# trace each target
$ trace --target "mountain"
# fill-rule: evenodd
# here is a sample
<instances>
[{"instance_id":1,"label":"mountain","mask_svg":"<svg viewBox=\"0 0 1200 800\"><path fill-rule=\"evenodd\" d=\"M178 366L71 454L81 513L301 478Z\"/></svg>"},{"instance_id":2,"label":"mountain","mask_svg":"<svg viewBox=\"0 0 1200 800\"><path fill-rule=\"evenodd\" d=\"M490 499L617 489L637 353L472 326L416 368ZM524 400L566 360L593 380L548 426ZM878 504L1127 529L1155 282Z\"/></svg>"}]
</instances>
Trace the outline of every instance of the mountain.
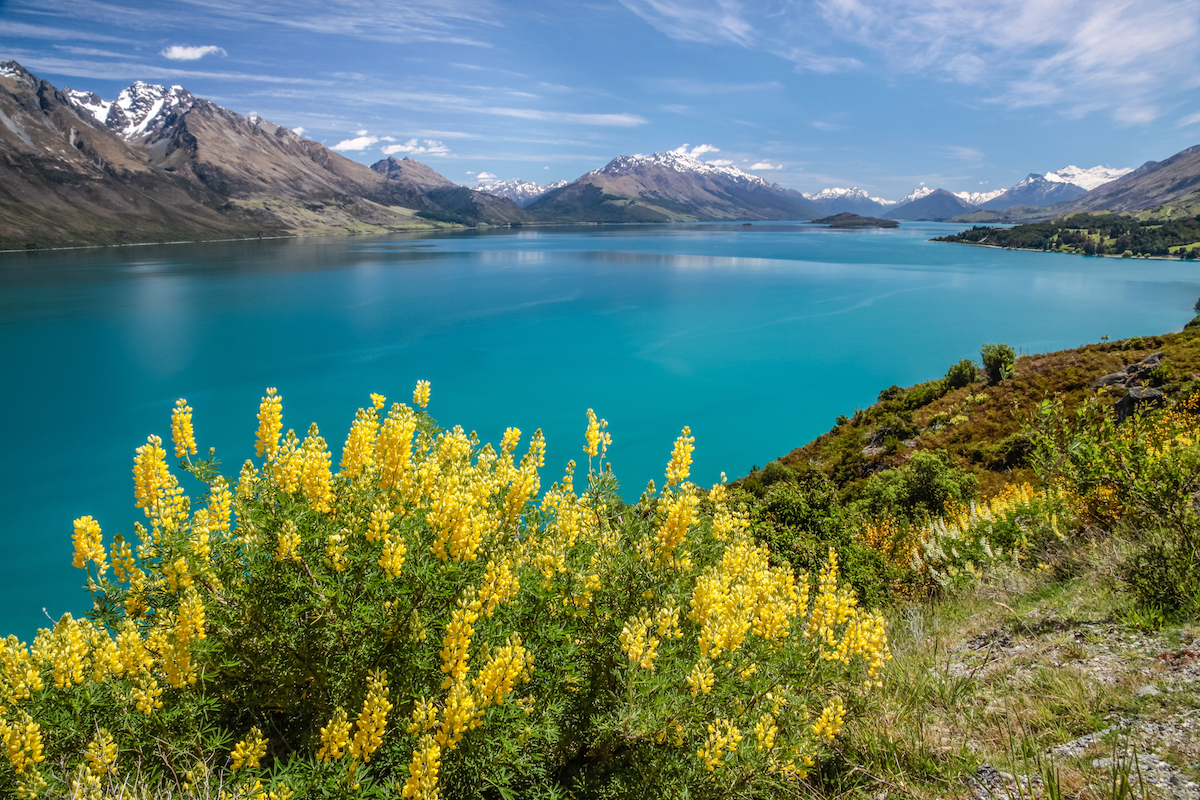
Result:
<instances>
[{"instance_id":1,"label":"mountain","mask_svg":"<svg viewBox=\"0 0 1200 800\"><path fill-rule=\"evenodd\" d=\"M1054 172L1046 173L1045 177L1049 180L1058 179L1078 186L1086 191L1090 191L1119 178L1133 171L1133 168L1124 168L1114 169L1102 166L1084 169L1071 165Z\"/></svg>"},{"instance_id":2,"label":"mountain","mask_svg":"<svg viewBox=\"0 0 1200 800\"><path fill-rule=\"evenodd\" d=\"M955 196L972 206L980 206L1004 194L1006 190L1001 189L984 192L953 192Z\"/></svg>"},{"instance_id":3,"label":"mountain","mask_svg":"<svg viewBox=\"0 0 1200 800\"><path fill-rule=\"evenodd\" d=\"M1049 177L1052 173L1044 175L1031 173L1024 179L988 202L983 204L987 210L1001 210L1020 205L1027 206L1048 206L1074 198L1084 194L1086 190L1076 184L1061 180L1055 180Z\"/></svg>"},{"instance_id":4,"label":"mountain","mask_svg":"<svg viewBox=\"0 0 1200 800\"><path fill-rule=\"evenodd\" d=\"M511 200L520 206L526 206L544 194L555 189L566 186L568 182L564 180L554 181L546 185L520 180L512 181L498 181L479 185L477 189L482 192Z\"/></svg>"},{"instance_id":5,"label":"mountain","mask_svg":"<svg viewBox=\"0 0 1200 800\"><path fill-rule=\"evenodd\" d=\"M0 244L2 248L101 244L283 234L384 231L436 226L436 220L504 223L524 218L516 204L466 189L442 198L453 207L444 207L428 193L457 187L417 161L399 169L399 176L382 174L262 118L242 116L179 88L135 82L110 103L90 92L60 90L11 61L0 64Z\"/></svg>"},{"instance_id":6,"label":"mountain","mask_svg":"<svg viewBox=\"0 0 1200 800\"><path fill-rule=\"evenodd\" d=\"M884 216L888 218L901 220L942 221L973 211L975 207L967 203L957 196L943 189L924 191L921 196L897 207Z\"/></svg>"},{"instance_id":7,"label":"mountain","mask_svg":"<svg viewBox=\"0 0 1200 800\"><path fill-rule=\"evenodd\" d=\"M823 214L799 192L785 189L734 167L709 164L675 151L645 156L621 156L567 185L546 193L525 208L535 220L561 222L660 222L811 219Z\"/></svg>"},{"instance_id":8,"label":"mountain","mask_svg":"<svg viewBox=\"0 0 1200 800\"><path fill-rule=\"evenodd\" d=\"M422 190L456 188L455 184L426 165L407 157L398 160L393 156L371 165L370 169L388 179L412 186Z\"/></svg>"},{"instance_id":9,"label":"mountain","mask_svg":"<svg viewBox=\"0 0 1200 800\"><path fill-rule=\"evenodd\" d=\"M1099 211L1132 212L1181 203L1190 207L1200 202L1200 145L1196 145L1159 162L1151 161L1113 181L1104 184L1071 201L1068 207L1060 211L1062 204L1052 207L1056 214Z\"/></svg>"},{"instance_id":10,"label":"mountain","mask_svg":"<svg viewBox=\"0 0 1200 800\"><path fill-rule=\"evenodd\" d=\"M1045 221L1072 214L1101 212L1132 213L1150 217L1194 216L1200 212L1200 144L1180 152L1161 162L1147 162L1135 170L1115 170L1103 167L1081 170L1072 166L1053 174L1065 181L1070 178L1096 187L1089 191L1048 206L1016 205L1001 209L982 209L962 215L952 221L975 224L992 222L1010 224L1019 224Z\"/></svg>"},{"instance_id":11,"label":"mountain","mask_svg":"<svg viewBox=\"0 0 1200 800\"><path fill-rule=\"evenodd\" d=\"M872 197L865 191L854 187L852 188L827 188L815 194L804 194L805 198L827 215L835 215L841 213L849 213L867 216L880 213L895 205L897 201L890 201L877 197Z\"/></svg>"},{"instance_id":12,"label":"mountain","mask_svg":"<svg viewBox=\"0 0 1200 800\"><path fill-rule=\"evenodd\" d=\"M151 166L148 154L115 136L89 113L80 114L64 93L10 61L0 64L0 206L0 248L172 240L210 236L251 236L260 230L254 221L218 211L216 199L192 186L178 175Z\"/></svg>"}]
</instances>

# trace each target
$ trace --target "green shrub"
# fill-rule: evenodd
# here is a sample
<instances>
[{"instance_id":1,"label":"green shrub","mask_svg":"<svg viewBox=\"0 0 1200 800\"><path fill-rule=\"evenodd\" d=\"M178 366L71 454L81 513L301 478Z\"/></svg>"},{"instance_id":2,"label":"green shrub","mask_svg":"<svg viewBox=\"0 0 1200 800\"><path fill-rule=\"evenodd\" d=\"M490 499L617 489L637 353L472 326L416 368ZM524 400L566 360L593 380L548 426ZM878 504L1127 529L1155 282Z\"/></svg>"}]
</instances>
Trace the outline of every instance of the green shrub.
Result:
<instances>
[{"instance_id":1,"label":"green shrub","mask_svg":"<svg viewBox=\"0 0 1200 800\"><path fill-rule=\"evenodd\" d=\"M948 457L944 452L936 454L928 451L916 451L904 466L875 473L864 485L858 502L861 509L868 517L877 519L888 517L911 520L943 515L949 506L966 503L977 494L978 479L967 471L949 463Z\"/></svg>"},{"instance_id":2,"label":"green shrub","mask_svg":"<svg viewBox=\"0 0 1200 800\"><path fill-rule=\"evenodd\" d=\"M949 389L961 388L969 385L977 380L978 368L974 361L970 359L963 359L951 366L944 378Z\"/></svg>"},{"instance_id":3,"label":"green shrub","mask_svg":"<svg viewBox=\"0 0 1200 800\"><path fill-rule=\"evenodd\" d=\"M854 588L861 603L869 609L888 603L890 582L899 576L880 553L861 542L857 534L863 522L839 502L837 490L831 481L814 468L800 475L796 483L777 483L754 508L755 534L770 546L774 558L788 560L798 576L820 570L831 547L837 550L846 577Z\"/></svg>"},{"instance_id":4,"label":"green shrub","mask_svg":"<svg viewBox=\"0 0 1200 800\"><path fill-rule=\"evenodd\" d=\"M1015 360L1015 353L1009 345L1003 344L988 343L983 345L981 349L981 360L986 374L990 383L997 384L1012 377Z\"/></svg>"}]
</instances>

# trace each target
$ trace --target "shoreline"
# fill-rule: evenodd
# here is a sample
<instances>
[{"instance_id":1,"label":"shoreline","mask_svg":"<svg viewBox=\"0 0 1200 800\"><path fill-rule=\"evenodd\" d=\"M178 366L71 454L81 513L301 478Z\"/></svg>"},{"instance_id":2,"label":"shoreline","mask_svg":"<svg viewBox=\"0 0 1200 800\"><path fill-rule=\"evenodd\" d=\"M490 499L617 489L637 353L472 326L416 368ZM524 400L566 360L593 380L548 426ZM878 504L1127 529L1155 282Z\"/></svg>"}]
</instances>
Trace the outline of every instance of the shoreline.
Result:
<instances>
[{"instance_id":1,"label":"shoreline","mask_svg":"<svg viewBox=\"0 0 1200 800\"><path fill-rule=\"evenodd\" d=\"M1108 254L1094 254L1062 252L1031 248L1008 247L999 245L979 242L942 242L940 243L965 245L969 246L1025 252L1041 253L1051 255L1070 255L1084 257L1094 257L1124 259L1124 255ZM1142 260L1187 261L1187 259L1171 256L1130 256L1128 260Z\"/></svg>"}]
</instances>

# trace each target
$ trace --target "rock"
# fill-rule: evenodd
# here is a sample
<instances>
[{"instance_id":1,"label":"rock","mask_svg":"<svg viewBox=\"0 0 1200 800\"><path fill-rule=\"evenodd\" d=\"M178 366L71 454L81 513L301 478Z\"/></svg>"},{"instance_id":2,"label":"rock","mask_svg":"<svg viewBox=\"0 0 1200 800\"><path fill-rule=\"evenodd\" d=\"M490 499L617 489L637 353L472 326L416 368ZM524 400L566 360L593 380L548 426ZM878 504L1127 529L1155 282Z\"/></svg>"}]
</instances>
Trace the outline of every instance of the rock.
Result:
<instances>
[{"instance_id":1,"label":"rock","mask_svg":"<svg viewBox=\"0 0 1200 800\"><path fill-rule=\"evenodd\" d=\"M1135 413L1141 412L1150 408L1158 407L1165 404L1165 398L1160 390L1149 388L1135 387L1130 389L1125 396L1114 405L1118 416L1118 423L1123 422Z\"/></svg>"},{"instance_id":2,"label":"rock","mask_svg":"<svg viewBox=\"0 0 1200 800\"><path fill-rule=\"evenodd\" d=\"M1127 387L1137 385L1148 377L1150 372L1162 365L1163 352L1158 352L1150 355L1139 362L1127 366L1123 370L1105 375L1092 382L1091 388L1096 389L1108 386L1122 385Z\"/></svg>"},{"instance_id":3,"label":"rock","mask_svg":"<svg viewBox=\"0 0 1200 800\"><path fill-rule=\"evenodd\" d=\"M1141 697L1155 696L1162 693L1153 685L1146 685L1137 690L1136 696Z\"/></svg>"},{"instance_id":4,"label":"rock","mask_svg":"<svg viewBox=\"0 0 1200 800\"><path fill-rule=\"evenodd\" d=\"M1096 389L1108 386L1120 385L1124 385L1128 376L1126 372L1122 371L1105 375L1092 382L1091 388Z\"/></svg>"}]
</instances>

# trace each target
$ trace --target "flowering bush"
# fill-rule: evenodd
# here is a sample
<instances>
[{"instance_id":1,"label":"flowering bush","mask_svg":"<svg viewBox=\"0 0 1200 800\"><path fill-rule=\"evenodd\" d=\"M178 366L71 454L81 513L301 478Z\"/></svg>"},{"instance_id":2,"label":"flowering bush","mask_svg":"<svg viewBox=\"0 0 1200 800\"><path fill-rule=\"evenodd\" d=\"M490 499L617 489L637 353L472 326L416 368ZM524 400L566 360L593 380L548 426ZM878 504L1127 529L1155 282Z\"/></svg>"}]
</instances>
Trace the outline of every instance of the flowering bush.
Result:
<instances>
[{"instance_id":1,"label":"flowering bush","mask_svg":"<svg viewBox=\"0 0 1200 800\"><path fill-rule=\"evenodd\" d=\"M888 653L883 618L863 611L840 578L835 551L813 583L771 563L721 484L704 491L688 481L693 441L687 428L676 442L661 493L651 485L635 506L624 505L605 457L610 435L590 410L585 436L586 488L576 494L575 462L542 494L544 439L535 431L518 457L522 433L510 428L496 448L457 428L442 431L423 410L431 397L428 382L419 383L411 407L375 395L352 423L335 473L330 448L314 424L303 438L283 428L281 398L269 389L259 408L256 453L233 482L217 474L213 460L196 458L191 408L181 400L172 417L175 455L208 489L197 504L185 496L157 435L136 451L134 500L145 516L132 541L118 535L106 544L98 521L86 516L75 522L75 565L86 570L95 605L84 620L67 615L28 646L10 636L0 647L0 725L7 756L0 768L0 790L22 796L106 797L131 778L185 792L216 786L231 799L341 796L434 798L640 795L761 796L789 790L823 754L874 685Z\"/></svg>"}]
</instances>

